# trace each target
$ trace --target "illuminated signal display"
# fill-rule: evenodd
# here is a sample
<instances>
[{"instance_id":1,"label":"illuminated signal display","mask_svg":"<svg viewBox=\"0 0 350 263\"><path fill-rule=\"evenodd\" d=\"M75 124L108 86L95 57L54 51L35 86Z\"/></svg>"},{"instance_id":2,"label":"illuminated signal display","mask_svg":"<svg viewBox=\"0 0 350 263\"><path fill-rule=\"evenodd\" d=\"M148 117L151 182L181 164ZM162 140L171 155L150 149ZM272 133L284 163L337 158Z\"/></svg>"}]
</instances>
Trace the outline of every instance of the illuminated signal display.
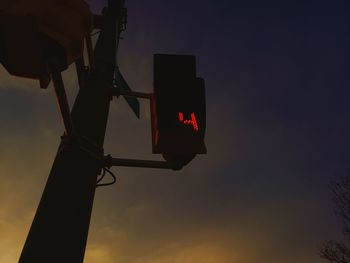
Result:
<instances>
[{"instance_id":1,"label":"illuminated signal display","mask_svg":"<svg viewBox=\"0 0 350 263\"><path fill-rule=\"evenodd\" d=\"M179 122L186 126L188 126L192 128L195 132L198 132L199 130L197 121L195 113L192 112L190 116L192 117L189 119L184 119L184 114L181 112L179 112Z\"/></svg>"},{"instance_id":2,"label":"illuminated signal display","mask_svg":"<svg viewBox=\"0 0 350 263\"><path fill-rule=\"evenodd\" d=\"M153 153L162 153L168 161L172 158L178 158L191 159L195 154L206 153L206 149L204 139L206 124L205 95L205 84L203 79L196 76L196 65L194 56L186 55L172 55L156 54L154 58L154 92L151 105L152 119L152 139Z\"/></svg>"}]
</instances>

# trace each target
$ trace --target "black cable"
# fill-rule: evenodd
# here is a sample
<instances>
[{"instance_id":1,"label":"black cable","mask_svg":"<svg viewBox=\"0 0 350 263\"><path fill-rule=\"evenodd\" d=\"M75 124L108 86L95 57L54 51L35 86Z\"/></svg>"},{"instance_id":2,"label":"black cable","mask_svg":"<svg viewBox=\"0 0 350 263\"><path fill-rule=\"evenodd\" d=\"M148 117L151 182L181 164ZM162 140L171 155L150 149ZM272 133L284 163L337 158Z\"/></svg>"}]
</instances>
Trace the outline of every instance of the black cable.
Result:
<instances>
[{"instance_id":1,"label":"black cable","mask_svg":"<svg viewBox=\"0 0 350 263\"><path fill-rule=\"evenodd\" d=\"M108 168L104 167L103 168L102 167L103 171L103 172L101 176L97 181L96 188L98 187L105 186L113 185L116 181L116 177ZM106 171L113 179L113 181L112 182L104 183L100 183L103 179L105 177Z\"/></svg>"},{"instance_id":2,"label":"black cable","mask_svg":"<svg viewBox=\"0 0 350 263\"><path fill-rule=\"evenodd\" d=\"M97 184L101 181L102 181L105 176L106 171L105 170L104 168L100 178L97 180Z\"/></svg>"}]
</instances>

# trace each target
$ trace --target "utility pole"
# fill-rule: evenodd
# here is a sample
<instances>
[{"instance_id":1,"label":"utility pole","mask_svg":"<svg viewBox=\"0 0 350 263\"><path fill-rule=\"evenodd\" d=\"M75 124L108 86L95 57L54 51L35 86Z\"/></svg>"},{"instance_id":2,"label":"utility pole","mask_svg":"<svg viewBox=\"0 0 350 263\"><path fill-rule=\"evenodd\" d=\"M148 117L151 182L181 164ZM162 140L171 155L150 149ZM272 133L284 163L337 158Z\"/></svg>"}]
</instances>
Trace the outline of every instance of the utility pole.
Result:
<instances>
[{"instance_id":1,"label":"utility pole","mask_svg":"<svg viewBox=\"0 0 350 263\"><path fill-rule=\"evenodd\" d=\"M103 155L103 146L109 110L109 106L112 95L110 91L116 62L116 55L119 36L121 30L121 22L124 5L124 0L109 0L108 7L104 11L103 16L99 16L101 32L93 53L94 64L92 68L90 60L90 70L84 74L78 74L81 85L71 113L72 123L74 132L73 136L63 136L43 193L19 260L20 263L79 263L83 262L96 186L97 177L102 167L98 157ZM81 60L76 63L77 67L82 65Z\"/></svg>"},{"instance_id":2,"label":"utility pole","mask_svg":"<svg viewBox=\"0 0 350 263\"><path fill-rule=\"evenodd\" d=\"M51 75L65 131L29 232L19 259L19 263L83 263L93 203L96 187L114 184L116 177L107 169L113 166L122 166L179 170L186 165L198 154L206 154L204 139L206 122L204 79L197 78L195 57L190 55L154 54L154 93L133 92L119 70L117 60L117 51L121 32L126 29L127 18L123 0L108 0L108 6L103 9L102 15L93 15L94 29L100 29L95 49L92 45L90 28L91 20L91 14L87 7L82 4L77 16L73 16L82 33L79 40L68 38L69 42L50 38L50 31L38 33L37 20L23 16L17 25L18 16L10 10L8 14L3 15L7 24L2 27L0 41L6 55L0 57L0 61L11 74L24 77L39 78L41 87L46 88ZM152 152L163 156L166 161L160 161L114 158L110 155L104 155L103 148L110 103L113 97L121 95L124 97L136 116L139 117L139 103L137 98L149 99L151 108ZM80 88L72 110L70 111L61 74L73 60L75 63ZM17 37L23 38L34 35L30 47L35 56L29 56L29 60L21 60L27 53L18 53ZM85 35L89 67L85 66L82 50L78 48ZM99 183L103 178L107 171L115 179L111 183ZM24 27L29 23L32 27L27 35L15 29ZM50 25L53 21L49 20L42 23ZM27 7L20 2L19 7ZM76 45L67 45L71 41ZM34 18L38 15L33 11ZM102 171L102 176L97 180Z\"/></svg>"}]
</instances>

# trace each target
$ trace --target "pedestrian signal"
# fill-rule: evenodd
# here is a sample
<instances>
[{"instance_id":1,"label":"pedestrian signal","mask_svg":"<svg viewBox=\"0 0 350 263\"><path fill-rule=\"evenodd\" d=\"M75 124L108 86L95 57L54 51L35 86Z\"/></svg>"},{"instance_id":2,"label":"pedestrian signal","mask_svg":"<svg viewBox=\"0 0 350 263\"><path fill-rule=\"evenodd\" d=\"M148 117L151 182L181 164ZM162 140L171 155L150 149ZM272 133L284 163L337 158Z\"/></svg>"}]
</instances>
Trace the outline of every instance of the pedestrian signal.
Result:
<instances>
[{"instance_id":1,"label":"pedestrian signal","mask_svg":"<svg viewBox=\"0 0 350 263\"><path fill-rule=\"evenodd\" d=\"M184 165L194 158L196 154L201 154L206 153L206 149L204 140L206 121L204 80L196 77L196 61L194 56L186 55L172 55L156 54L154 57L154 92L151 104L152 120L152 131L153 153L161 153L167 161L176 162Z\"/></svg>"}]
</instances>

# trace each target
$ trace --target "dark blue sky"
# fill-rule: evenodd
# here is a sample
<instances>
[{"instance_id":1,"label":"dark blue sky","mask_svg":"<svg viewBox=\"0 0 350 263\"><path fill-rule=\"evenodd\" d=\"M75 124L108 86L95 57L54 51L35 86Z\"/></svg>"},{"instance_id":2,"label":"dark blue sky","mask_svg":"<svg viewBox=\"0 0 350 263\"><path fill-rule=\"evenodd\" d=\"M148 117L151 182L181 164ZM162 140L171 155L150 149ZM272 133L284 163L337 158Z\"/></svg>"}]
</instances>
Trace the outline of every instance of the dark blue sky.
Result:
<instances>
[{"instance_id":1,"label":"dark blue sky","mask_svg":"<svg viewBox=\"0 0 350 263\"><path fill-rule=\"evenodd\" d=\"M199 216L204 221L220 222L227 220L233 228L247 228L252 234L250 242L255 243L262 236L277 250L277 256L265 255L259 250L241 249L246 253L256 254L260 262L318 262L317 249L326 238L333 238L339 235L338 221L333 217L328 184L335 174L343 172L349 165L350 127L349 109L350 89L350 36L350 3L346 1L213 1L127 1L129 12L129 28L121 45L120 52L121 62L125 64L130 82L146 75L151 76L152 54L157 52L195 54L198 62L198 74L206 79L208 116L207 141L209 154L193 162L190 173L200 182L200 189L188 189L189 194L181 197L175 192L176 200L170 203L181 211ZM145 89L151 86L150 77L144 77ZM251 260L242 257L240 262L258 262ZM194 167L205 167L206 172L202 172ZM101 2L95 2L93 7L97 8ZM260 235L259 231L266 232L266 236Z\"/></svg>"}]
</instances>

